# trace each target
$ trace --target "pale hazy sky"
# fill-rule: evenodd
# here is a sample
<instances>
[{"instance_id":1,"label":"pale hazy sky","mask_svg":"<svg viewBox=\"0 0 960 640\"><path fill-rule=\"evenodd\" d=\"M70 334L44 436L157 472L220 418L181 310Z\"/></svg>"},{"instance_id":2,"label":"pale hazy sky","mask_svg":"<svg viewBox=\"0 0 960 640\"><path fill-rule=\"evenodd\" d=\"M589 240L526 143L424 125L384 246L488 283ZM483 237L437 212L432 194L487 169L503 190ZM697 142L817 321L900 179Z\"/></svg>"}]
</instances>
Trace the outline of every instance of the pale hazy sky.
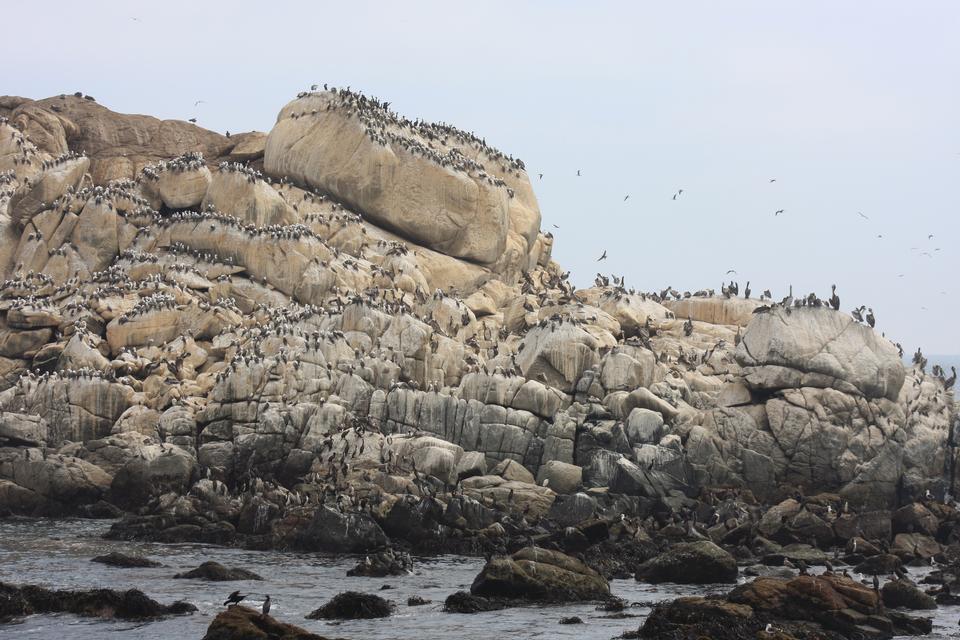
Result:
<instances>
[{"instance_id":1,"label":"pale hazy sky","mask_svg":"<svg viewBox=\"0 0 960 640\"><path fill-rule=\"evenodd\" d=\"M2 10L0 92L37 98L80 89L116 111L188 119L217 131L269 130L281 106L314 82L349 86L388 100L404 115L452 122L525 161L533 179L546 229L556 233L555 256L581 287L589 284L599 267L594 259L607 249L603 271L626 275L628 284L645 290L718 288L730 268L757 293L768 287L781 297L792 282L796 295L814 290L825 297L836 282L844 310L863 304L874 307L880 329L912 351L919 343L927 353L958 353L960 209L960 3L951 1L659 2L451 2L245 2L82 2L8 3Z\"/></svg>"}]
</instances>

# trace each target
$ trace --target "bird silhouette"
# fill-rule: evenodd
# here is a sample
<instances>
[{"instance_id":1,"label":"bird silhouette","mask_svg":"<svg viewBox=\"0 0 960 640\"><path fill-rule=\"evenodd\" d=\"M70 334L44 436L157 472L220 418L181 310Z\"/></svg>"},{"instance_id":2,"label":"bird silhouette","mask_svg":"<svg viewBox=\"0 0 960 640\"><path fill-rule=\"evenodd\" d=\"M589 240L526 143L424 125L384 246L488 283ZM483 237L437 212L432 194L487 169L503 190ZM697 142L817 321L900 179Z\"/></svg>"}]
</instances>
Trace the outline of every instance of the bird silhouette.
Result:
<instances>
[{"instance_id":1,"label":"bird silhouette","mask_svg":"<svg viewBox=\"0 0 960 640\"><path fill-rule=\"evenodd\" d=\"M247 597L244 595L240 594L239 590L232 592L224 602L223 605L228 606L233 604L237 604Z\"/></svg>"},{"instance_id":2,"label":"bird silhouette","mask_svg":"<svg viewBox=\"0 0 960 640\"><path fill-rule=\"evenodd\" d=\"M869 217L864 214L861 211L857 211L858 215L863 218L869 220Z\"/></svg>"},{"instance_id":3,"label":"bird silhouette","mask_svg":"<svg viewBox=\"0 0 960 640\"><path fill-rule=\"evenodd\" d=\"M192 118L187 121L191 123L196 123L197 121L197 119L196 118Z\"/></svg>"},{"instance_id":4,"label":"bird silhouette","mask_svg":"<svg viewBox=\"0 0 960 640\"><path fill-rule=\"evenodd\" d=\"M624 197L624 201L625 201L630 198L629 194Z\"/></svg>"},{"instance_id":5,"label":"bird silhouette","mask_svg":"<svg viewBox=\"0 0 960 640\"><path fill-rule=\"evenodd\" d=\"M608 251L604 250L602 255L597 259L597 261L601 261L606 259L607 257L607 252Z\"/></svg>"},{"instance_id":6,"label":"bird silhouette","mask_svg":"<svg viewBox=\"0 0 960 640\"><path fill-rule=\"evenodd\" d=\"M775 211L775 216L777 216L785 211L784 209L779 209Z\"/></svg>"},{"instance_id":7,"label":"bird silhouette","mask_svg":"<svg viewBox=\"0 0 960 640\"><path fill-rule=\"evenodd\" d=\"M577 172L577 176L581 176L581 170L578 169Z\"/></svg>"},{"instance_id":8,"label":"bird silhouette","mask_svg":"<svg viewBox=\"0 0 960 640\"><path fill-rule=\"evenodd\" d=\"M195 107L201 104L206 102L203 100L197 100L194 105Z\"/></svg>"}]
</instances>

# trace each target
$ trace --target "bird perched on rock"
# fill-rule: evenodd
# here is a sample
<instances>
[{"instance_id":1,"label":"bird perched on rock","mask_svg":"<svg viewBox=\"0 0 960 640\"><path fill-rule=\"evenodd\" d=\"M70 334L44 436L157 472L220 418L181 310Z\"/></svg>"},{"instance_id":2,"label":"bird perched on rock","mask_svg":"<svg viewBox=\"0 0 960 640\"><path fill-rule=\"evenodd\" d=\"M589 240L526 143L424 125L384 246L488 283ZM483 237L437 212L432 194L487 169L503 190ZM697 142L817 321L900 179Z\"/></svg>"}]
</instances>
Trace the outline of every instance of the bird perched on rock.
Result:
<instances>
[{"instance_id":1,"label":"bird perched on rock","mask_svg":"<svg viewBox=\"0 0 960 640\"><path fill-rule=\"evenodd\" d=\"M240 594L240 591L233 591L228 597L226 601L224 601L223 605L226 606L237 604L244 600L247 596Z\"/></svg>"},{"instance_id":2,"label":"bird perched on rock","mask_svg":"<svg viewBox=\"0 0 960 640\"><path fill-rule=\"evenodd\" d=\"M268 594L262 605L262 614L265 616L269 614L271 607L271 598L269 594Z\"/></svg>"}]
</instances>

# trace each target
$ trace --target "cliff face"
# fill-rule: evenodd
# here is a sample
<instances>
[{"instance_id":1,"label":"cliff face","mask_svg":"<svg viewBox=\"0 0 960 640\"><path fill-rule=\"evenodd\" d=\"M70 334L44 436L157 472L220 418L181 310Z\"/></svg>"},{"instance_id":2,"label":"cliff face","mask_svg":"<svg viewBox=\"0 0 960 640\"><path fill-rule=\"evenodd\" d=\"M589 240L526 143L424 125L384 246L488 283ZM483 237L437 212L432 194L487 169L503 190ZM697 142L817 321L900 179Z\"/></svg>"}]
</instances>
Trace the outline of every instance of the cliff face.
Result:
<instances>
[{"instance_id":1,"label":"cliff face","mask_svg":"<svg viewBox=\"0 0 960 640\"><path fill-rule=\"evenodd\" d=\"M207 470L231 487L256 475L278 479L290 487L344 476L401 494L400 476L413 470L452 484L465 474L484 477L467 484L475 494L509 495L530 512L547 512L559 492L608 486L611 493L672 498L712 485L741 486L771 500L789 486L839 492L851 503L885 507L927 490L952 491L954 404L943 378L903 367L895 347L868 327L815 301L796 307L723 296L636 292L600 277L592 289L576 291L550 256L553 237L540 231L540 212L522 163L453 127L403 119L378 101L341 90L303 94L283 108L270 135L251 133L226 137L183 122L116 114L83 97L0 98L0 439L0 499L7 510L32 512L43 502L66 509L104 497L124 505L169 491L184 492Z\"/></svg>"}]
</instances>

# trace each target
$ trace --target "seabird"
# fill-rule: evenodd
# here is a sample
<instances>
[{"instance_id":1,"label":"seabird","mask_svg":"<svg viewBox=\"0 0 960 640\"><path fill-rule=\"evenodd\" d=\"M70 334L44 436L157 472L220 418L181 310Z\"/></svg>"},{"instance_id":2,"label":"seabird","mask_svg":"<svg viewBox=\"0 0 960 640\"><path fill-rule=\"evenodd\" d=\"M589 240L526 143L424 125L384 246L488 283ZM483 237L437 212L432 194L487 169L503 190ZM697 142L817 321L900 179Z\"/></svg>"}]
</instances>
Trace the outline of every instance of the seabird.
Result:
<instances>
[{"instance_id":1,"label":"seabird","mask_svg":"<svg viewBox=\"0 0 960 640\"><path fill-rule=\"evenodd\" d=\"M271 599L270 595L267 595L265 600L262 605L262 614L265 616L269 614L271 607Z\"/></svg>"},{"instance_id":2,"label":"seabird","mask_svg":"<svg viewBox=\"0 0 960 640\"><path fill-rule=\"evenodd\" d=\"M231 593L226 601L224 601L223 605L226 606L237 604L246 598L246 596L240 594L239 590L238 590Z\"/></svg>"},{"instance_id":3,"label":"seabird","mask_svg":"<svg viewBox=\"0 0 960 640\"><path fill-rule=\"evenodd\" d=\"M581 176L581 170L578 169L577 172L577 176Z\"/></svg>"},{"instance_id":4,"label":"seabird","mask_svg":"<svg viewBox=\"0 0 960 640\"><path fill-rule=\"evenodd\" d=\"M785 211L784 209L779 209L775 211L775 216L777 216Z\"/></svg>"},{"instance_id":5,"label":"seabird","mask_svg":"<svg viewBox=\"0 0 960 640\"><path fill-rule=\"evenodd\" d=\"M197 121L197 119L196 118L192 118L187 121L191 123L196 123Z\"/></svg>"},{"instance_id":6,"label":"seabird","mask_svg":"<svg viewBox=\"0 0 960 640\"><path fill-rule=\"evenodd\" d=\"M604 250L602 255L597 259L597 261L601 261L606 259L607 258L607 254L606 250Z\"/></svg>"}]
</instances>

